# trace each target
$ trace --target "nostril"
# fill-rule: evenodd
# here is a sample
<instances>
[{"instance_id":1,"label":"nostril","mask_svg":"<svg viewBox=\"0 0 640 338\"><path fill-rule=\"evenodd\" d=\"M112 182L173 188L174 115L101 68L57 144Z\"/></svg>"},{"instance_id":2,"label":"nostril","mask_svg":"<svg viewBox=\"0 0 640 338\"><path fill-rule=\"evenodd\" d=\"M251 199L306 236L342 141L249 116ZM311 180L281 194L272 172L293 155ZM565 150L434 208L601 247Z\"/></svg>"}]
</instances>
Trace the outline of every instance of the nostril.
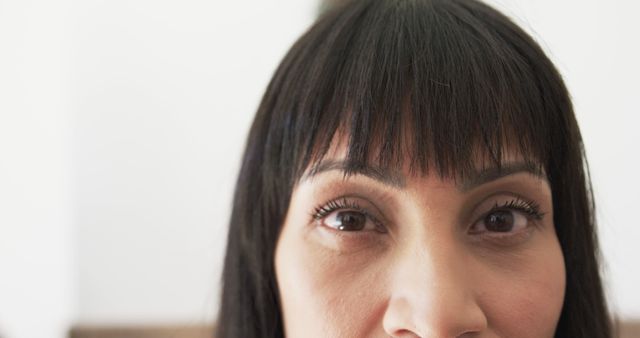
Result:
<instances>
[{"instance_id":1,"label":"nostril","mask_svg":"<svg viewBox=\"0 0 640 338\"><path fill-rule=\"evenodd\" d=\"M404 329L400 329L393 333L390 337L395 338L421 338L420 336L410 330Z\"/></svg>"},{"instance_id":2,"label":"nostril","mask_svg":"<svg viewBox=\"0 0 640 338\"><path fill-rule=\"evenodd\" d=\"M456 336L456 338L470 338L477 337L478 334L480 334L476 331L468 331Z\"/></svg>"}]
</instances>

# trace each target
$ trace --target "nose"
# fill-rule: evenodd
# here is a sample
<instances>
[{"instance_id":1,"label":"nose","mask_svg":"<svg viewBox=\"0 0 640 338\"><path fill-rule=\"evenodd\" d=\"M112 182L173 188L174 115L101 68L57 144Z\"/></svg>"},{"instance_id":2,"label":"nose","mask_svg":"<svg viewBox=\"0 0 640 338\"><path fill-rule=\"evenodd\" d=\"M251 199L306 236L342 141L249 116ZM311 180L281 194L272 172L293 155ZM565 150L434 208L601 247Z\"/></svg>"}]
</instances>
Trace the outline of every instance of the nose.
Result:
<instances>
[{"instance_id":1,"label":"nose","mask_svg":"<svg viewBox=\"0 0 640 338\"><path fill-rule=\"evenodd\" d=\"M405 250L395 261L392 269L391 292L388 304L384 314L383 325L387 334L393 337L404 338L414 337L431 338L477 337L488 327L487 318L476 298L477 290L475 290L474 279L465 263L469 259L461 249L452 244L442 243L425 244L424 242L415 244L413 249Z\"/></svg>"}]
</instances>

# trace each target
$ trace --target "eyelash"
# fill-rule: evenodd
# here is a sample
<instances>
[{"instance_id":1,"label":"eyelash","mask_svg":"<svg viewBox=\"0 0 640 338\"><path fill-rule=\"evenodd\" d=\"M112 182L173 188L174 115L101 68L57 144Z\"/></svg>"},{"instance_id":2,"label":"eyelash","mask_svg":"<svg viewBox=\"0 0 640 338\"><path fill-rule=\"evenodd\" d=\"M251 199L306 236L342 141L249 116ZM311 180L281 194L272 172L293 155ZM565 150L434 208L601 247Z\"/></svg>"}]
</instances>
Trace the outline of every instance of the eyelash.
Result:
<instances>
[{"instance_id":1,"label":"eyelash","mask_svg":"<svg viewBox=\"0 0 640 338\"><path fill-rule=\"evenodd\" d=\"M350 200L346 197L340 197L315 207L311 215L314 220L319 221L333 212L339 210L355 210L362 213L378 227L385 230L385 226L365 208L360 206L356 201ZM546 213L541 212L539 204L532 200L527 200L520 197L516 197L511 200L500 204L496 203L492 208L481 216L481 219L494 212L504 210L509 210L522 212L529 218L536 220L541 220Z\"/></svg>"},{"instance_id":2,"label":"eyelash","mask_svg":"<svg viewBox=\"0 0 640 338\"><path fill-rule=\"evenodd\" d=\"M346 197L340 197L320 205L314 208L311 215L314 220L319 221L333 212L337 210L354 210L360 212L365 215L365 217L369 219L378 227L382 229L385 228L383 224L365 208L360 206L356 201L350 200Z\"/></svg>"},{"instance_id":3,"label":"eyelash","mask_svg":"<svg viewBox=\"0 0 640 338\"><path fill-rule=\"evenodd\" d=\"M546 213L541 212L539 204L532 200L526 200L520 197L516 197L511 200L500 205L496 202L494 206L487 212L485 213L483 217L492 213L496 211L503 210L513 210L522 212L528 216L536 220L541 220Z\"/></svg>"}]
</instances>

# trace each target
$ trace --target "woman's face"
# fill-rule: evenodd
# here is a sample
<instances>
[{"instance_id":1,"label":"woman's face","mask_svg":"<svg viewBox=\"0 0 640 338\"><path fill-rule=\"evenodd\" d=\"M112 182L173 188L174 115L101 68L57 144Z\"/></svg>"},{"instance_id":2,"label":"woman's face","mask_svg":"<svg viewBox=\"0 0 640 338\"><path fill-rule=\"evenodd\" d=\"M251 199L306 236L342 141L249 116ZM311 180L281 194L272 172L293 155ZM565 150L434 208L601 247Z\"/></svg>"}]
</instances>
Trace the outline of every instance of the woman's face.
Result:
<instances>
[{"instance_id":1,"label":"woman's face","mask_svg":"<svg viewBox=\"0 0 640 338\"><path fill-rule=\"evenodd\" d=\"M491 168L478 169L476 177L456 181L432 175L409 175L409 170L387 172L376 168L363 169L360 173L345 178L341 163L345 148L335 145L314 174L305 174L294 190L288 212L276 249L275 264L286 333L290 337L553 337L563 303L565 284L564 261L554 228L551 191L547 180L518 161L517 157L507 158L501 172Z\"/></svg>"}]
</instances>

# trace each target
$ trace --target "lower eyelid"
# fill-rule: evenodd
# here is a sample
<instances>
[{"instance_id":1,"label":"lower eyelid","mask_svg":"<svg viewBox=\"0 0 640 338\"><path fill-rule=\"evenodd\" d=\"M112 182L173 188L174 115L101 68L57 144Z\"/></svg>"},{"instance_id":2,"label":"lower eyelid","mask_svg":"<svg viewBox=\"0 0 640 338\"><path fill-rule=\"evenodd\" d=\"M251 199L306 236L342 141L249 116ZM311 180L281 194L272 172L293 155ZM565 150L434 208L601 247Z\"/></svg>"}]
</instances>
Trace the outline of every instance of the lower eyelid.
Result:
<instances>
[{"instance_id":1,"label":"lower eyelid","mask_svg":"<svg viewBox=\"0 0 640 338\"><path fill-rule=\"evenodd\" d=\"M367 211L363 210L356 210L362 213L366 219L366 222L370 222L375 229L371 230L357 230L351 231L343 230L339 230L334 227L325 224L325 219L334 213L344 210L355 210L353 209L336 209L325 216L316 220L320 226L324 226L332 230L342 233L352 233L369 232L373 231L381 233L386 233L385 227L382 223L378 221L375 217L370 215Z\"/></svg>"},{"instance_id":2,"label":"lower eyelid","mask_svg":"<svg viewBox=\"0 0 640 338\"><path fill-rule=\"evenodd\" d=\"M520 231L513 233L504 234L488 233L479 234L480 240L481 241L500 247L507 247L523 243L529 239L534 233L535 229L528 227Z\"/></svg>"},{"instance_id":3,"label":"lower eyelid","mask_svg":"<svg viewBox=\"0 0 640 338\"><path fill-rule=\"evenodd\" d=\"M318 224L316 228L320 241L330 249L338 252L352 254L374 248L381 248L386 247L384 234L379 233L375 231L341 231Z\"/></svg>"},{"instance_id":4,"label":"lower eyelid","mask_svg":"<svg viewBox=\"0 0 640 338\"><path fill-rule=\"evenodd\" d=\"M519 231L507 233L491 232L485 232L474 234L470 236L471 240L481 245L487 245L493 247L506 249L511 247L515 248L527 242L541 228L542 224L536 224L540 221L535 221Z\"/></svg>"}]
</instances>

